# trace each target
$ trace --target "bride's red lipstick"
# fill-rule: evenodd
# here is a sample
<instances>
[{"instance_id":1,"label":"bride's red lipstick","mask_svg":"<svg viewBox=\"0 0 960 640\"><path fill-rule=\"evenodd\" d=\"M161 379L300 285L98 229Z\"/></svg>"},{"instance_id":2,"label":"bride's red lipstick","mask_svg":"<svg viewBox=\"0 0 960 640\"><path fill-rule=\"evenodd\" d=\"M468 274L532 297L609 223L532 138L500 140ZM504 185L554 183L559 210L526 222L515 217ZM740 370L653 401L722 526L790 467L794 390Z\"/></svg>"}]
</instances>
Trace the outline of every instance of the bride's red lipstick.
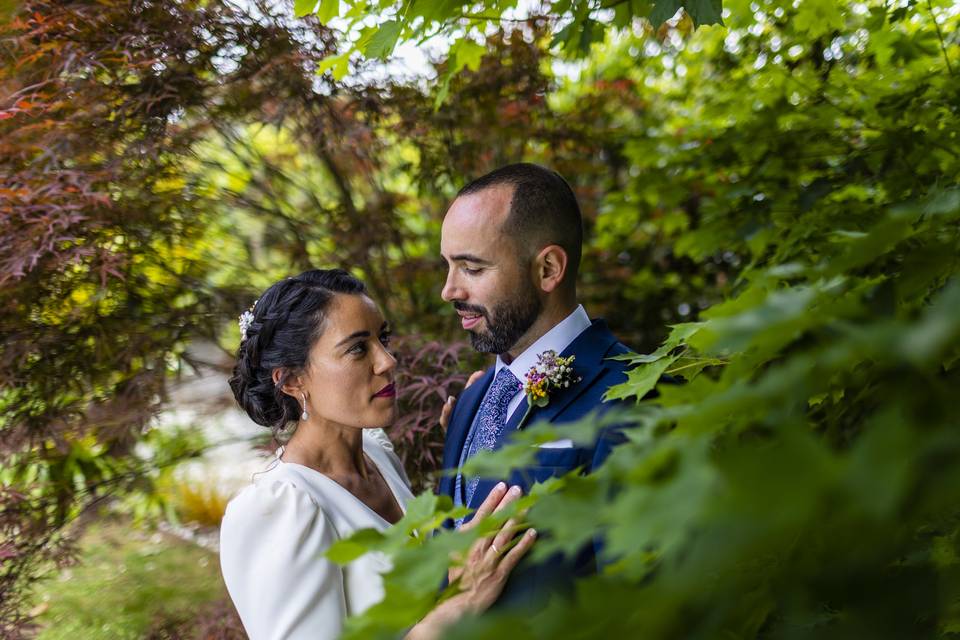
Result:
<instances>
[{"instance_id":1,"label":"bride's red lipstick","mask_svg":"<svg viewBox=\"0 0 960 640\"><path fill-rule=\"evenodd\" d=\"M394 383L390 383L375 394L373 397L396 397L396 389Z\"/></svg>"}]
</instances>

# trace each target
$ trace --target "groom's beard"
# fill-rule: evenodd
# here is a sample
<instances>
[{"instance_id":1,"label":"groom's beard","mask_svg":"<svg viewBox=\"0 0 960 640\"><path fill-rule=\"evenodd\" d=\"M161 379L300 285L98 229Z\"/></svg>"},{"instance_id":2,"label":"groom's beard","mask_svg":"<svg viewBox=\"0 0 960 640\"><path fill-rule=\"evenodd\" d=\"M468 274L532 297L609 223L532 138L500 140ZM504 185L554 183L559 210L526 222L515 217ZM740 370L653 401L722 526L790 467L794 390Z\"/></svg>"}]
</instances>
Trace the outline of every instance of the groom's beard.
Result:
<instances>
[{"instance_id":1,"label":"groom's beard","mask_svg":"<svg viewBox=\"0 0 960 640\"><path fill-rule=\"evenodd\" d=\"M484 307L456 302L452 303L458 311L462 311L482 314L486 322L487 331L469 331L472 347L482 353L502 354L508 352L530 328L539 316L542 309L541 301L533 290L526 295L522 293L493 307L493 315Z\"/></svg>"}]
</instances>

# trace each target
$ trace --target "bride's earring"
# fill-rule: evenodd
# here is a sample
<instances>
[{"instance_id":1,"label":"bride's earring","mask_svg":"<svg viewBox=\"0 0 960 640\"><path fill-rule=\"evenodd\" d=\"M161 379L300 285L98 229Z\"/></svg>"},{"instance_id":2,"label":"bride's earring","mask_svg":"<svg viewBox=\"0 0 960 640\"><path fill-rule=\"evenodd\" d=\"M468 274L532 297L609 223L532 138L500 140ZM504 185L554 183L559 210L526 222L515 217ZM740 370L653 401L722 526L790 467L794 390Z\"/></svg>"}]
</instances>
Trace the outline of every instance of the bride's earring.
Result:
<instances>
[{"instance_id":1,"label":"bride's earring","mask_svg":"<svg viewBox=\"0 0 960 640\"><path fill-rule=\"evenodd\" d=\"M301 391L301 398L303 402L303 411L300 417L301 420L305 421L310 417L307 411L307 407L305 397Z\"/></svg>"}]
</instances>

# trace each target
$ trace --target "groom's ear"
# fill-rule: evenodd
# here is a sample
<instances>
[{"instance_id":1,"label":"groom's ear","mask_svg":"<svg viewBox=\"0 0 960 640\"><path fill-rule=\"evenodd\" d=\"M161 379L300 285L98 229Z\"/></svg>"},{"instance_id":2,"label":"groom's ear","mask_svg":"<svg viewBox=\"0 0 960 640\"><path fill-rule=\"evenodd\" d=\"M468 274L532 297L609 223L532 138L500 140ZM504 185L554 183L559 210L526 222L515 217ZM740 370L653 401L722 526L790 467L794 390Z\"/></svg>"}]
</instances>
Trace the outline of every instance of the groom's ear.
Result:
<instances>
[{"instance_id":1,"label":"groom's ear","mask_svg":"<svg viewBox=\"0 0 960 640\"><path fill-rule=\"evenodd\" d=\"M539 287L545 292L549 293L557 289L564 282L568 265L568 257L566 251L558 245L553 244L545 247L538 254L535 262Z\"/></svg>"}]
</instances>

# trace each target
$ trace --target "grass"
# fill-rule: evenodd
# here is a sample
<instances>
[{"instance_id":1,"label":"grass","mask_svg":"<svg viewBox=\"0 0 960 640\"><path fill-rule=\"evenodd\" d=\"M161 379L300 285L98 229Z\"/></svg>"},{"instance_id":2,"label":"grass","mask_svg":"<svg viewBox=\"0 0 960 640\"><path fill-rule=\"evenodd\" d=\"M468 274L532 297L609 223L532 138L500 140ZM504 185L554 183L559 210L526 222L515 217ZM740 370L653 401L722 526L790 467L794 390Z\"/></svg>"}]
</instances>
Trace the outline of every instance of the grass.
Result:
<instances>
[{"instance_id":1,"label":"grass","mask_svg":"<svg viewBox=\"0 0 960 640\"><path fill-rule=\"evenodd\" d=\"M118 640L143 638L152 629L164 624L192 619L202 606L225 597L226 592L221 579L216 554L164 533L134 529L126 520L109 520L90 525L80 541L80 563L38 584L36 590L38 615L34 620L41 626L38 640Z\"/></svg>"}]
</instances>

